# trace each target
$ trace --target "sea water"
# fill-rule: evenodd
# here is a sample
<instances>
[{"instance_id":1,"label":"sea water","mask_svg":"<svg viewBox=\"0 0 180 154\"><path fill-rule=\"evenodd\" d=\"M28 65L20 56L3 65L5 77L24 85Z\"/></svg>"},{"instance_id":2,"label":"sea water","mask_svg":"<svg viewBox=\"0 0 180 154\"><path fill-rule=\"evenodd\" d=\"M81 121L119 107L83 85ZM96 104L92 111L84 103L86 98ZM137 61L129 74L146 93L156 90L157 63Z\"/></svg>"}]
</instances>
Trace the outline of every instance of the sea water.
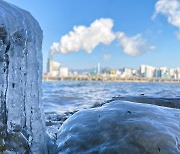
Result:
<instances>
[{"instance_id":1,"label":"sea water","mask_svg":"<svg viewBox=\"0 0 180 154\"><path fill-rule=\"evenodd\" d=\"M136 97L144 95L144 96L156 98L180 98L180 83L132 83L110 82L103 82L99 81L95 82L71 81L60 81L54 82L53 80L49 82L43 82L43 102L44 108L46 115L52 113L61 115L67 112L72 112L81 110L86 109L91 107L97 103L102 103L109 100L113 97L120 96L136 96Z\"/></svg>"}]
</instances>

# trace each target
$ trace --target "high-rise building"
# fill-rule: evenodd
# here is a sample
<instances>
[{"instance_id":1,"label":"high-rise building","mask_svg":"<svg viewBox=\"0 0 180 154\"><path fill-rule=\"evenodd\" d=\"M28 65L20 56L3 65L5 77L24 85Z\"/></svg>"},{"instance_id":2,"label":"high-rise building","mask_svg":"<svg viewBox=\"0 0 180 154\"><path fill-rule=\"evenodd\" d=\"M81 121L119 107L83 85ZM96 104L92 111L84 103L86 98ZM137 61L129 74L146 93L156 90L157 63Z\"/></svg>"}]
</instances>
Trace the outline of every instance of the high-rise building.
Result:
<instances>
[{"instance_id":1,"label":"high-rise building","mask_svg":"<svg viewBox=\"0 0 180 154\"><path fill-rule=\"evenodd\" d=\"M140 75L143 77L145 77L146 65L141 65L140 68Z\"/></svg>"},{"instance_id":2,"label":"high-rise building","mask_svg":"<svg viewBox=\"0 0 180 154\"><path fill-rule=\"evenodd\" d=\"M101 68L100 63L98 63L97 68L97 73L98 75L101 74Z\"/></svg>"},{"instance_id":3,"label":"high-rise building","mask_svg":"<svg viewBox=\"0 0 180 154\"><path fill-rule=\"evenodd\" d=\"M153 78L154 77L154 73L155 69L153 66L143 65L141 65L140 68L140 75L143 77L149 78Z\"/></svg>"},{"instance_id":4,"label":"high-rise building","mask_svg":"<svg viewBox=\"0 0 180 154\"><path fill-rule=\"evenodd\" d=\"M176 69L171 68L170 70L169 68L169 72L170 78L175 78Z\"/></svg>"},{"instance_id":5,"label":"high-rise building","mask_svg":"<svg viewBox=\"0 0 180 154\"><path fill-rule=\"evenodd\" d=\"M156 68L154 73L154 77L159 78L163 77L162 76L162 71L158 68Z\"/></svg>"},{"instance_id":6,"label":"high-rise building","mask_svg":"<svg viewBox=\"0 0 180 154\"><path fill-rule=\"evenodd\" d=\"M152 66L146 66L145 77L148 78L153 78L154 76L154 71L156 69Z\"/></svg>"}]
</instances>

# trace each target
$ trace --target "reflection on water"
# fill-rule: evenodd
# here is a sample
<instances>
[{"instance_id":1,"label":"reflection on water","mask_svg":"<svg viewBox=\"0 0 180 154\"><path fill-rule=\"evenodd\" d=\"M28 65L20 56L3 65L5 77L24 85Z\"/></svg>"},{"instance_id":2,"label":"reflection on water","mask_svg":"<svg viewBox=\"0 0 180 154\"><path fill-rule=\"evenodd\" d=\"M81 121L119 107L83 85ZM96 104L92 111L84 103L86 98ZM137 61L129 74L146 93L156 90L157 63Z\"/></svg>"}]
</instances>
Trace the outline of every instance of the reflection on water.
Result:
<instances>
[{"instance_id":1,"label":"reflection on water","mask_svg":"<svg viewBox=\"0 0 180 154\"><path fill-rule=\"evenodd\" d=\"M101 103L112 98L112 97L121 95L122 96L139 96L143 94L146 96L154 97L175 98L180 98L180 84L154 83L126 83L104 82L74 82L66 81L68 82L63 81L61 81L56 82L43 82L43 102L46 114L47 113L53 113L62 114L66 112L71 112L77 110L81 110L85 108L88 108L92 106L96 103Z\"/></svg>"}]
</instances>

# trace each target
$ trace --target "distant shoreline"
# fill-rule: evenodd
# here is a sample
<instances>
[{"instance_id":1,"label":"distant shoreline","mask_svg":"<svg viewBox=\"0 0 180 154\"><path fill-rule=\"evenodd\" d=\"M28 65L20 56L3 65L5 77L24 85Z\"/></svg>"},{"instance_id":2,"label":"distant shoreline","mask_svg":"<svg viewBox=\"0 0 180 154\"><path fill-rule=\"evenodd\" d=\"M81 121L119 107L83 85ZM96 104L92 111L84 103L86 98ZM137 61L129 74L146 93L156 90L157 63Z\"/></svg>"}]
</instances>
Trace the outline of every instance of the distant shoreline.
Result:
<instances>
[{"instance_id":1,"label":"distant shoreline","mask_svg":"<svg viewBox=\"0 0 180 154\"><path fill-rule=\"evenodd\" d=\"M180 83L180 79L172 79L156 78L149 78L135 77L127 78L115 77L111 77L95 76L76 76L60 77L44 76L43 77L43 81L90 81L88 82L94 81L111 82L126 82L143 83Z\"/></svg>"}]
</instances>

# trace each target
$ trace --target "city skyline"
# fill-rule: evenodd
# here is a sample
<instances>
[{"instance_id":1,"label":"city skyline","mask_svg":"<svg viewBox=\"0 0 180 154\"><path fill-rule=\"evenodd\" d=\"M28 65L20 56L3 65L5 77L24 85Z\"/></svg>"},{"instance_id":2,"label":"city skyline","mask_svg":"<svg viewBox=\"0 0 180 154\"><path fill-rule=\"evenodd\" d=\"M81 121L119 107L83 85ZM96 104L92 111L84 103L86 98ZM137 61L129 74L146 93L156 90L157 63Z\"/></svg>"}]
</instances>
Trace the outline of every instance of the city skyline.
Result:
<instances>
[{"instance_id":1,"label":"city skyline","mask_svg":"<svg viewBox=\"0 0 180 154\"><path fill-rule=\"evenodd\" d=\"M137 69L141 68L139 67L143 65L146 66L152 66L156 68L163 68L165 67L169 69L173 69L180 68L180 66L170 67L169 67L165 65L149 65L145 63L141 64L137 66L131 67L124 66L116 67L112 67L104 65L103 65L99 62L98 62L93 65L89 67L75 68L70 68L66 66L60 61L52 60L56 63L60 63L62 65L60 66L66 67L71 70L85 70L92 69L99 66L97 65L100 64L101 68L106 69L118 69L116 70L121 69L127 68L132 69ZM50 65L49 64L48 60L46 65ZM48 68L46 72L43 73L47 73L48 72Z\"/></svg>"},{"instance_id":2,"label":"city skyline","mask_svg":"<svg viewBox=\"0 0 180 154\"><path fill-rule=\"evenodd\" d=\"M139 78L154 79L152 78L170 79L180 79L180 67L174 68L162 67L158 67L146 65L142 65L138 67L140 68L125 68L127 67L117 69L101 67L101 64L99 63L92 68L90 69L84 69L80 70L74 69L70 69L66 67L62 67L62 64L58 62L54 61L51 57L48 59L47 68L48 68L47 72L43 74L43 79L48 80L48 78L57 79L58 81L58 78L65 78L69 80L73 80L74 76L76 81L76 77L82 78L80 77L85 77L85 79L89 78L88 80L92 80L89 77L97 77L96 79L97 81L99 76L103 77L117 77L121 79L123 78L125 79L129 78L134 79Z\"/></svg>"},{"instance_id":3,"label":"city skyline","mask_svg":"<svg viewBox=\"0 0 180 154\"><path fill-rule=\"evenodd\" d=\"M157 66L166 66L172 68L180 66L179 57L180 57L179 46L180 41L179 38L179 32L180 24L178 20L180 17L180 0L172 0L171 2L167 0L151 0L153 1L140 0L137 2L132 0L122 1L118 1L102 0L98 1L92 0L88 0L85 2L82 0L78 0L75 2L71 0L63 1L41 1L43 0L35 1L7 0L7 1L31 12L34 17L39 21L41 26L44 31L43 52L43 59L44 73L47 69L47 63L50 47L52 47L53 42L59 43L61 47L60 52L68 53L66 54L59 53L54 56L55 61L60 61L65 67L78 69L89 68L100 62L102 66L116 69L125 67L136 68L142 64ZM77 34L81 30L82 26L84 30L78 38ZM65 36L64 43L59 40ZM71 42L70 49L68 44L68 48L66 42ZM75 39L71 41L71 34ZM171 13L168 9L174 11L171 11L176 13ZM101 25L96 30L97 25ZM107 35L103 34L104 30ZM81 41L77 43L77 39ZM103 29L103 32L98 32Z\"/></svg>"}]
</instances>

